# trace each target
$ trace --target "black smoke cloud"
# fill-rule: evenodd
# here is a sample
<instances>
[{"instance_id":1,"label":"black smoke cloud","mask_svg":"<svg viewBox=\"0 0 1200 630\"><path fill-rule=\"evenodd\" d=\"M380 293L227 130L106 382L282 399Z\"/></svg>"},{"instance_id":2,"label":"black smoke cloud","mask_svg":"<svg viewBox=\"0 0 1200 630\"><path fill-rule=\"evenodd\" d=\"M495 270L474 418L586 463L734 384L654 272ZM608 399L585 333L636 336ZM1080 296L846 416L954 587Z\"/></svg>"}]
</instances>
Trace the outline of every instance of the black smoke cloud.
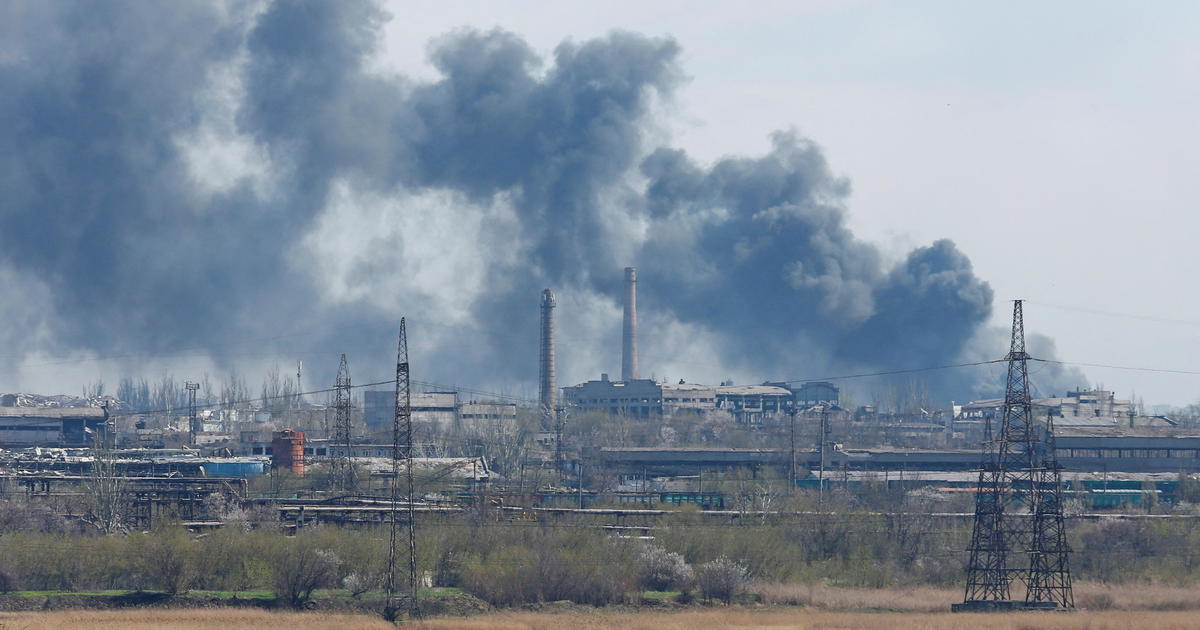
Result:
<instances>
[{"instance_id":1,"label":"black smoke cloud","mask_svg":"<svg viewBox=\"0 0 1200 630\"><path fill-rule=\"evenodd\" d=\"M228 368L248 349L287 356L348 350L362 372L384 374L398 316L414 314L413 339L428 378L500 387L532 382L536 373L536 302L541 287L552 286L568 297L559 315L579 337L560 340L564 373L590 377L597 358L615 365L616 325L607 311L569 312L569 305L614 305L622 266L638 265L647 319L644 346L653 357L686 356L699 343L721 364L694 370L777 378L832 369L940 363L1004 351L984 325L992 309L992 292L950 240L938 241L893 264L851 233L843 219L851 185L832 172L818 146L792 132L777 133L768 154L701 165L676 148L649 146L656 103L669 100L684 78L676 41L627 33L560 45L548 61L512 32L462 30L432 43L429 57L441 78L427 83L370 70L386 14L370 1L280 1L267 4L16 2L0 7L0 242L5 284L33 299L40 315L5 311L8 344L15 354L159 354L195 344ZM213 128L250 150L250 163L213 186L201 186L186 144ZM338 194L365 205L395 231L339 223ZM422 270L452 258L475 275L469 289L454 276L422 284ZM937 392L948 395L972 384L968 377L941 376ZM654 337L654 324L686 331L682 343ZM443 199L432 207L388 201L417 196ZM358 260L331 280L332 257ZM430 232L440 218L461 230ZM432 240L445 245L437 254L419 253Z\"/></svg>"}]
</instances>

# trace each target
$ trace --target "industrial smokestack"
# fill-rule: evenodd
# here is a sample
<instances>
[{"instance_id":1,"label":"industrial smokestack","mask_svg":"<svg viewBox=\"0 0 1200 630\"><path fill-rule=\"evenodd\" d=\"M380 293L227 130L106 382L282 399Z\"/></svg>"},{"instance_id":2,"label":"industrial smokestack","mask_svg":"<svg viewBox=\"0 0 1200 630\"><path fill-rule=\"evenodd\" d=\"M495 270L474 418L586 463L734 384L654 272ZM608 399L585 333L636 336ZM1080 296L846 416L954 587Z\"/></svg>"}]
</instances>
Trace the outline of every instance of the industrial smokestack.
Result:
<instances>
[{"instance_id":1,"label":"industrial smokestack","mask_svg":"<svg viewBox=\"0 0 1200 630\"><path fill-rule=\"evenodd\" d=\"M628 381L638 378L637 342L637 310L636 306L637 280L636 267L625 267L625 278L626 292L624 308L623 333L622 381Z\"/></svg>"},{"instance_id":2,"label":"industrial smokestack","mask_svg":"<svg viewBox=\"0 0 1200 630\"><path fill-rule=\"evenodd\" d=\"M543 416L548 426L553 426L557 411L557 385L555 361L554 310L556 303L553 290L546 288L542 293L541 311L540 380L540 402Z\"/></svg>"}]
</instances>

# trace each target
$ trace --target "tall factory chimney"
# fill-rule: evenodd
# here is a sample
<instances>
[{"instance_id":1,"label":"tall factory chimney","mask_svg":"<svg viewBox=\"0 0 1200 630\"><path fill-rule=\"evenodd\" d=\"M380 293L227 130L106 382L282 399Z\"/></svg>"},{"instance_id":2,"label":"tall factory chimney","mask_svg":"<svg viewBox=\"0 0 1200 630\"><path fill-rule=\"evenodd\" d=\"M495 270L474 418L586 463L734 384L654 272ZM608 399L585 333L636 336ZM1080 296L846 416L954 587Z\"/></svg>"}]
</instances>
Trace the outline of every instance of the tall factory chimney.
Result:
<instances>
[{"instance_id":1,"label":"tall factory chimney","mask_svg":"<svg viewBox=\"0 0 1200 630\"><path fill-rule=\"evenodd\" d=\"M625 282L626 292L624 308L623 331L622 381L629 381L638 378L637 341L637 318L636 295L637 273L635 267L625 267Z\"/></svg>"},{"instance_id":2,"label":"tall factory chimney","mask_svg":"<svg viewBox=\"0 0 1200 630\"><path fill-rule=\"evenodd\" d=\"M553 425L557 412L557 385L555 361L554 314L556 303L553 289L546 288L542 293L541 312L540 373L539 378L541 411L548 428Z\"/></svg>"}]
</instances>

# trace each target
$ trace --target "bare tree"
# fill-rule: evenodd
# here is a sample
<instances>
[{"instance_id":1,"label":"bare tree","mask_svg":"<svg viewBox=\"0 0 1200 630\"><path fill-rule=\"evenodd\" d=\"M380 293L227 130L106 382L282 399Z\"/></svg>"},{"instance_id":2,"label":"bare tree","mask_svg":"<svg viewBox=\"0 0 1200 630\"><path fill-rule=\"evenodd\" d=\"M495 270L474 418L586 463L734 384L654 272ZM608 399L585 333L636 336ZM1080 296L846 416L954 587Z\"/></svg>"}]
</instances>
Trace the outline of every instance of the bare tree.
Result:
<instances>
[{"instance_id":1,"label":"bare tree","mask_svg":"<svg viewBox=\"0 0 1200 630\"><path fill-rule=\"evenodd\" d=\"M106 430L97 430L93 435L93 460L90 480L86 483L87 495L87 513L82 519L104 534L111 534L127 530L128 509L130 501L126 480L117 473L114 453L110 447Z\"/></svg>"},{"instance_id":2,"label":"bare tree","mask_svg":"<svg viewBox=\"0 0 1200 630\"><path fill-rule=\"evenodd\" d=\"M220 395L220 402L223 409L230 410L241 407L249 397L249 391L244 377L239 374L236 370L231 370L222 385Z\"/></svg>"},{"instance_id":3,"label":"bare tree","mask_svg":"<svg viewBox=\"0 0 1200 630\"><path fill-rule=\"evenodd\" d=\"M335 583L340 561L332 551L317 548L312 545L312 541L301 537L282 540L276 554L274 565L274 589L277 598L284 600L295 608L303 608L310 600L315 589Z\"/></svg>"},{"instance_id":4,"label":"bare tree","mask_svg":"<svg viewBox=\"0 0 1200 630\"><path fill-rule=\"evenodd\" d=\"M83 398L99 398L105 395L106 391L106 387L103 380L97 380L97 381L87 384L83 387Z\"/></svg>"}]
</instances>

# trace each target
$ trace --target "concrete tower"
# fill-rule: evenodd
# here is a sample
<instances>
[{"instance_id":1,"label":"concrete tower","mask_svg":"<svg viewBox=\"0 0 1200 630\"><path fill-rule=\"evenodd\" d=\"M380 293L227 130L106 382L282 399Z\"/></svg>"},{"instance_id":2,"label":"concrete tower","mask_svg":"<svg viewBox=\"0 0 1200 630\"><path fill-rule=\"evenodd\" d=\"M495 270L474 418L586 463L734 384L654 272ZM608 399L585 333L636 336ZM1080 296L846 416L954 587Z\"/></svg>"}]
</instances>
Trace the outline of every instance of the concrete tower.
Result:
<instances>
[{"instance_id":1,"label":"concrete tower","mask_svg":"<svg viewBox=\"0 0 1200 630\"><path fill-rule=\"evenodd\" d=\"M543 416L546 420L549 426L553 426L553 422L556 416L557 398L557 385L555 359L554 311L556 304L554 292L548 288L542 292L541 309L540 373L539 378L540 394L539 398Z\"/></svg>"},{"instance_id":2,"label":"concrete tower","mask_svg":"<svg viewBox=\"0 0 1200 630\"><path fill-rule=\"evenodd\" d=\"M637 273L635 267L625 267L625 286L626 290L624 307L623 330L622 381L628 381L638 378L637 340L637 308L636 304L637 282Z\"/></svg>"}]
</instances>

